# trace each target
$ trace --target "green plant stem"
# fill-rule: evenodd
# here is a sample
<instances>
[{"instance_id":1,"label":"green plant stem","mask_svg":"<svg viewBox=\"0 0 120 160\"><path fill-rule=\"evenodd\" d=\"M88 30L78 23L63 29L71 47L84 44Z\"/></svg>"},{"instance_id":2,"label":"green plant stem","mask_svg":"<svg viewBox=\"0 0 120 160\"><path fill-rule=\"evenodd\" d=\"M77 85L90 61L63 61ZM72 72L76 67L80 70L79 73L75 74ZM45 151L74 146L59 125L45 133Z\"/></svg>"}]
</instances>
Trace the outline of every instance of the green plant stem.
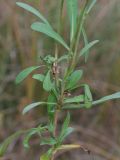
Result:
<instances>
[{"instance_id":1,"label":"green plant stem","mask_svg":"<svg viewBox=\"0 0 120 160\"><path fill-rule=\"evenodd\" d=\"M60 5L60 11L59 18L58 31L59 35L61 32L62 18L62 14L64 5L64 0L61 0ZM54 134L56 135L57 122L58 116L58 109L56 106L57 109L55 115L55 121L54 119L55 123L54 121L55 125L55 129ZM58 56L58 45L56 44L55 50L56 64L57 66L58 64L57 65ZM56 88L58 87L59 76L58 78L58 73L55 74Z\"/></svg>"},{"instance_id":2,"label":"green plant stem","mask_svg":"<svg viewBox=\"0 0 120 160\"><path fill-rule=\"evenodd\" d=\"M87 0L86 1L86 2L83 9L80 12L78 20L78 24L76 32L74 37L73 38L72 43L71 41L69 55L73 56L72 57L69 61L68 63L69 63L64 76L61 89L61 102L64 98L64 93L66 80L69 75L73 72L75 68L77 63L75 62L77 62L76 59L77 55L77 51L79 43L79 41L82 29L84 22L84 20L86 12L85 13L86 9L86 5L87 6L89 1Z\"/></svg>"},{"instance_id":3,"label":"green plant stem","mask_svg":"<svg viewBox=\"0 0 120 160\"><path fill-rule=\"evenodd\" d=\"M62 25L62 15L64 4L64 0L61 0L60 9L59 24L58 29L58 33L61 33Z\"/></svg>"},{"instance_id":4,"label":"green plant stem","mask_svg":"<svg viewBox=\"0 0 120 160\"><path fill-rule=\"evenodd\" d=\"M81 10L79 15L77 29L75 35L72 40L72 41L70 45L70 49L69 54L72 55L72 59L70 59L69 63L68 68L65 74L65 78L69 76L69 75L75 68L77 63L76 62L77 55L77 51L79 43L79 41L82 29L84 22L86 11L85 13L86 9L86 5L87 6L89 1L87 0L86 1L86 2L83 9Z\"/></svg>"},{"instance_id":5,"label":"green plant stem","mask_svg":"<svg viewBox=\"0 0 120 160\"><path fill-rule=\"evenodd\" d=\"M74 39L72 46L73 44L72 48L73 47L72 49L74 50L74 53L71 65L70 69L71 67L71 70L75 70L74 69L76 65L77 51L79 45L79 41L81 34L82 28L84 23L85 17L86 11L85 13L86 9L86 8L88 4L88 0L86 0L86 2L82 11L80 11L79 17L78 26L75 36L75 41Z\"/></svg>"},{"instance_id":6,"label":"green plant stem","mask_svg":"<svg viewBox=\"0 0 120 160\"><path fill-rule=\"evenodd\" d=\"M60 4L60 8L59 17L58 30L57 28L59 35L61 33L62 19L62 15L64 3L64 0L61 0ZM58 44L56 42L55 47L55 53L56 63L55 61L56 65L55 63L56 67L57 67L58 67ZM59 87L59 79L58 72L58 68L57 69L57 73L56 71L55 76L56 87Z\"/></svg>"},{"instance_id":7,"label":"green plant stem","mask_svg":"<svg viewBox=\"0 0 120 160\"><path fill-rule=\"evenodd\" d=\"M60 5L59 21L58 28L58 33L60 34L61 33L62 19L62 15L64 4L64 0L61 0ZM54 137L57 137L57 133L58 119L59 111L57 106L56 109L54 119L54 127L55 125L54 130L54 134L53 132ZM56 67L58 67L58 46L59 45L55 44L55 55L56 61L55 64L56 62ZM56 88L60 87L59 86L59 75L58 74L60 73L56 72L55 75L55 80ZM50 160L54 160L54 153L53 153L50 159ZM55 148L55 146L52 147Z\"/></svg>"},{"instance_id":8,"label":"green plant stem","mask_svg":"<svg viewBox=\"0 0 120 160\"><path fill-rule=\"evenodd\" d=\"M56 139L57 135L57 130L58 122L59 110L56 110L54 118L54 131L53 135ZM53 145L52 148L53 146L53 151L51 156L50 159L50 160L54 160L54 157L56 152L54 151L56 148L57 147Z\"/></svg>"}]
</instances>

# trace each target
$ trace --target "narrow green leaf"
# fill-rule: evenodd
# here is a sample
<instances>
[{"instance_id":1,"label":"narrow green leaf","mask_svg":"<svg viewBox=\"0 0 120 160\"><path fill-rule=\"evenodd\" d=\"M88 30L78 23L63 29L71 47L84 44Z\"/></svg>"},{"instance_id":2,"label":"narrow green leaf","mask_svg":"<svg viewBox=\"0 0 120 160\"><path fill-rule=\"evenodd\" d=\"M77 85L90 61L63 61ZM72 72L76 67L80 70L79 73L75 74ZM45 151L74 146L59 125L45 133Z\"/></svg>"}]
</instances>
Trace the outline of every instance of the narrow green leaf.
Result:
<instances>
[{"instance_id":1,"label":"narrow green leaf","mask_svg":"<svg viewBox=\"0 0 120 160\"><path fill-rule=\"evenodd\" d=\"M1 144L0 145L0 157L2 157L5 153L9 145L22 134L26 131L19 131L15 133L9 137Z\"/></svg>"},{"instance_id":2,"label":"narrow green leaf","mask_svg":"<svg viewBox=\"0 0 120 160\"><path fill-rule=\"evenodd\" d=\"M65 61L63 60L68 60L69 56L70 55L65 55L61 56L58 60L58 62Z\"/></svg>"},{"instance_id":3,"label":"narrow green leaf","mask_svg":"<svg viewBox=\"0 0 120 160\"><path fill-rule=\"evenodd\" d=\"M64 121L62 128L62 130L61 134L63 135L63 132L64 134L69 125L70 121L70 113L68 112L65 120Z\"/></svg>"},{"instance_id":4,"label":"narrow green leaf","mask_svg":"<svg viewBox=\"0 0 120 160\"><path fill-rule=\"evenodd\" d=\"M78 10L78 0L68 0L66 1L67 3L67 9L70 21L71 26L70 24L71 28L71 37L70 35L71 39L71 42L75 34L77 25Z\"/></svg>"},{"instance_id":5,"label":"narrow green leaf","mask_svg":"<svg viewBox=\"0 0 120 160\"><path fill-rule=\"evenodd\" d=\"M34 128L30 129L30 130L26 135L24 138L23 143L23 144L25 148L29 148L30 146L29 145L29 141L32 136L38 132L39 131L35 128Z\"/></svg>"},{"instance_id":6,"label":"narrow green leaf","mask_svg":"<svg viewBox=\"0 0 120 160\"><path fill-rule=\"evenodd\" d=\"M50 138L48 139L42 139L40 145L55 145L56 144L56 140L54 138Z\"/></svg>"},{"instance_id":7,"label":"narrow green leaf","mask_svg":"<svg viewBox=\"0 0 120 160\"><path fill-rule=\"evenodd\" d=\"M92 99L92 94L90 90L90 87L86 84L84 84L85 98L85 106L86 108L90 108L92 105L93 97Z\"/></svg>"},{"instance_id":8,"label":"narrow green leaf","mask_svg":"<svg viewBox=\"0 0 120 160\"><path fill-rule=\"evenodd\" d=\"M47 106L47 110L50 117L53 118L55 110L55 104L54 105L52 104L53 105L49 104ZM52 91L48 97L48 101L46 102L50 103L56 103L57 101L56 97Z\"/></svg>"},{"instance_id":9,"label":"narrow green leaf","mask_svg":"<svg viewBox=\"0 0 120 160\"><path fill-rule=\"evenodd\" d=\"M97 1L98 0L90 0L90 1L87 8L86 14L90 14L89 13Z\"/></svg>"},{"instance_id":10,"label":"narrow green leaf","mask_svg":"<svg viewBox=\"0 0 120 160\"><path fill-rule=\"evenodd\" d=\"M48 92L52 90L51 89L53 88L53 85L51 81L50 74L50 70L49 70L46 75L43 82L43 88L46 89L44 90Z\"/></svg>"},{"instance_id":11,"label":"narrow green leaf","mask_svg":"<svg viewBox=\"0 0 120 160\"><path fill-rule=\"evenodd\" d=\"M64 110L72 110L84 108L86 105L84 104L66 104L61 108Z\"/></svg>"},{"instance_id":12,"label":"narrow green leaf","mask_svg":"<svg viewBox=\"0 0 120 160\"><path fill-rule=\"evenodd\" d=\"M80 96L71 97L73 98L68 98L64 100L64 103L77 103L84 102L84 95L78 95Z\"/></svg>"},{"instance_id":13,"label":"narrow green leaf","mask_svg":"<svg viewBox=\"0 0 120 160\"><path fill-rule=\"evenodd\" d=\"M33 103L29 105L28 105L24 108L23 113L24 114L28 112L32 109L40 105L44 105L47 104L45 105L50 104L55 104L57 103L53 103L41 102L35 102L37 103Z\"/></svg>"},{"instance_id":14,"label":"narrow green leaf","mask_svg":"<svg viewBox=\"0 0 120 160\"><path fill-rule=\"evenodd\" d=\"M89 56L85 54L87 54L89 49L90 49L96 44L100 41L98 40L94 40L96 41L93 41L87 44L80 52L80 56L84 56L82 55L87 56Z\"/></svg>"},{"instance_id":15,"label":"narrow green leaf","mask_svg":"<svg viewBox=\"0 0 120 160\"><path fill-rule=\"evenodd\" d=\"M43 82L45 77L43 74L36 74L32 76L32 78L37 80L41 82Z\"/></svg>"},{"instance_id":16,"label":"narrow green leaf","mask_svg":"<svg viewBox=\"0 0 120 160\"><path fill-rule=\"evenodd\" d=\"M53 86L52 91L56 97L56 100L57 98L59 95L59 94L55 87L55 84L53 82Z\"/></svg>"},{"instance_id":17,"label":"narrow green leaf","mask_svg":"<svg viewBox=\"0 0 120 160\"><path fill-rule=\"evenodd\" d=\"M32 24L31 27L32 29L38 32L39 32L43 33L57 41L61 44L68 50L69 50L69 47L68 46L61 36L57 33L50 27L48 27L50 26L43 23L37 22L36 22Z\"/></svg>"},{"instance_id":18,"label":"narrow green leaf","mask_svg":"<svg viewBox=\"0 0 120 160\"><path fill-rule=\"evenodd\" d=\"M88 40L87 35L84 28L82 28L82 32L84 40L85 46L89 45L88 44ZM89 54L89 48L87 52L86 50L85 58L85 62L86 64Z\"/></svg>"},{"instance_id":19,"label":"narrow green leaf","mask_svg":"<svg viewBox=\"0 0 120 160\"><path fill-rule=\"evenodd\" d=\"M86 32L84 28L82 28L82 32L84 40L85 46L88 44L88 40Z\"/></svg>"},{"instance_id":20,"label":"narrow green leaf","mask_svg":"<svg viewBox=\"0 0 120 160\"><path fill-rule=\"evenodd\" d=\"M27 113L27 112L36 107L40 105L44 105L46 103L44 102L35 102L37 103L33 103L26 106L23 111L23 114Z\"/></svg>"},{"instance_id":21,"label":"narrow green leaf","mask_svg":"<svg viewBox=\"0 0 120 160\"><path fill-rule=\"evenodd\" d=\"M89 101L93 101L92 94L90 90L90 89L89 85L85 84L84 86L85 90L85 95Z\"/></svg>"},{"instance_id":22,"label":"narrow green leaf","mask_svg":"<svg viewBox=\"0 0 120 160\"><path fill-rule=\"evenodd\" d=\"M92 102L92 105L95 105L100 104L107 101L115 99L119 99L120 97L120 92L116 92L118 93L115 93L111 95L106 96L98 100Z\"/></svg>"},{"instance_id":23,"label":"narrow green leaf","mask_svg":"<svg viewBox=\"0 0 120 160\"><path fill-rule=\"evenodd\" d=\"M37 134L38 135L42 134L45 130L46 130L47 126L42 126L42 128L40 124L37 128L32 128L27 131L23 141L23 144L25 148L29 148L30 147L29 142L33 135Z\"/></svg>"},{"instance_id":24,"label":"narrow green leaf","mask_svg":"<svg viewBox=\"0 0 120 160\"><path fill-rule=\"evenodd\" d=\"M75 130L73 129L75 128L69 127L66 129L65 135L64 133L63 137L61 137L61 141L62 141Z\"/></svg>"},{"instance_id":25,"label":"narrow green leaf","mask_svg":"<svg viewBox=\"0 0 120 160\"><path fill-rule=\"evenodd\" d=\"M66 87L66 89L70 89L76 86L80 79L82 78L83 72L82 70L77 70L73 72L68 79Z\"/></svg>"},{"instance_id":26,"label":"narrow green leaf","mask_svg":"<svg viewBox=\"0 0 120 160\"><path fill-rule=\"evenodd\" d=\"M63 136L65 135L69 125L70 121L70 115L68 111L65 121L64 119L64 122L62 126L62 129L59 137L59 141L62 142L63 140Z\"/></svg>"},{"instance_id":27,"label":"narrow green leaf","mask_svg":"<svg viewBox=\"0 0 120 160\"><path fill-rule=\"evenodd\" d=\"M81 9L80 14L78 18L78 23L76 35L74 35L78 38L76 39L77 45L78 45L80 37L81 37L82 30L86 17L86 10L88 1L87 0L83 8Z\"/></svg>"},{"instance_id":28,"label":"narrow green leaf","mask_svg":"<svg viewBox=\"0 0 120 160\"><path fill-rule=\"evenodd\" d=\"M48 131L53 134L55 129L54 120L52 119L51 118L48 126Z\"/></svg>"},{"instance_id":29,"label":"narrow green leaf","mask_svg":"<svg viewBox=\"0 0 120 160\"><path fill-rule=\"evenodd\" d=\"M21 72L20 72L16 78L16 81L15 79L16 84L17 84L21 82L30 74L35 70L41 67L39 66L31 66L33 67L29 67L25 69Z\"/></svg>"},{"instance_id":30,"label":"narrow green leaf","mask_svg":"<svg viewBox=\"0 0 120 160\"><path fill-rule=\"evenodd\" d=\"M16 2L17 5L22 8L30 12L41 19L43 22L50 26L49 22L45 19L43 15L36 9L29 5L25 3L20 2Z\"/></svg>"}]
</instances>

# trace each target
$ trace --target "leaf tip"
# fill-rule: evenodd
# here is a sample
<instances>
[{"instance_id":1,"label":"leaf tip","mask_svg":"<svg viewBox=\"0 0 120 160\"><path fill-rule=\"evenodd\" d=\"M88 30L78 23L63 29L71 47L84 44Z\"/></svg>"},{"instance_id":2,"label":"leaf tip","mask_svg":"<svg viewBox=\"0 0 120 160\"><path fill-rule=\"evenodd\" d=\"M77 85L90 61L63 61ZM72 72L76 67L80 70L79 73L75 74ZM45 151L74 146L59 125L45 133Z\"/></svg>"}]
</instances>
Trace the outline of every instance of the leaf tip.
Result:
<instances>
[{"instance_id":1,"label":"leaf tip","mask_svg":"<svg viewBox=\"0 0 120 160\"><path fill-rule=\"evenodd\" d=\"M21 2L16 2L16 5L19 6L20 6Z\"/></svg>"},{"instance_id":2,"label":"leaf tip","mask_svg":"<svg viewBox=\"0 0 120 160\"><path fill-rule=\"evenodd\" d=\"M25 109L23 109L22 114L23 115L27 114L26 113Z\"/></svg>"},{"instance_id":3,"label":"leaf tip","mask_svg":"<svg viewBox=\"0 0 120 160\"><path fill-rule=\"evenodd\" d=\"M39 24L41 23L39 22L33 22L31 25L31 29L33 29Z\"/></svg>"},{"instance_id":4,"label":"leaf tip","mask_svg":"<svg viewBox=\"0 0 120 160\"><path fill-rule=\"evenodd\" d=\"M96 40L96 43L99 43L100 41L101 40Z\"/></svg>"}]
</instances>

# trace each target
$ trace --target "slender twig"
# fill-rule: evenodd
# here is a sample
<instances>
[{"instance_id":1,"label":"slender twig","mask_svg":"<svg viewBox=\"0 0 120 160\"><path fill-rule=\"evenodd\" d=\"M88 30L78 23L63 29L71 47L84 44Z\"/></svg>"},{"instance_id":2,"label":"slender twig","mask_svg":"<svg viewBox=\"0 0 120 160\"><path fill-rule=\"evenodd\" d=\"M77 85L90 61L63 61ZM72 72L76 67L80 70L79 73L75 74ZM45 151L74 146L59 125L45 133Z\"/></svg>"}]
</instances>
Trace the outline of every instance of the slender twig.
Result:
<instances>
[{"instance_id":1,"label":"slender twig","mask_svg":"<svg viewBox=\"0 0 120 160\"><path fill-rule=\"evenodd\" d=\"M56 63L55 61L56 70L55 77L56 87L60 86L59 85L58 82L59 84L59 79L58 74L59 70L58 72L58 45L56 42L55 47L55 55ZM58 26L57 30L60 35L61 33L62 19L62 15L64 3L64 0L61 0L60 5L59 18Z\"/></svg>"},{"instance_id":2,"label":"slender twig","mask_svg":"<svg viewBox=\"0 0 120 160\"><path fill-rule=\"evenodd\" d=\"M78 22L78 26L75 36L73 40L72 45L71 47L74 53L72 61L71 65L70 63L71 67L70 66L71 70L75 70L74 69L76 65L76 61L77 51L79 43L79 39L80 39L81 32L84 22L86 12L85 12L87 4L88 6L88 1L87 0L82 11L80 11Z\"/></svg>"},{"instance_id":3,"label":"slender twig","mask_svg":"<svg viewBox=\"0 0 120 160\"><path fill-rule=\"evenodd\" d=\"M56 88L58 88L59 82L58 67L58 44L55 44L55 53L56 63L55 61L56 69L57 69L55 75L55 80ZM61 0L60 5L59 21L58 28L58 32L60 35L61 31L62 17L63 8L64 4L64 0ZM57 135L57 129L58 123L58 119L59 111L57 106L56 109L54 119L54 127L55 125L54 130L54 134L53 132L55 138ZM54 160L54 152L51 157L51 160Z\"/></svg>"},{"instance_id":4,"label":"slender twig","mask_svg":"<svg viewBox=\"0 0 120 160\"><path fill-rule=\"evenodd\" d=\"M88 0L87 0L82 11L81 10L78 18L78 25L75 35L72 40L70 44L69 56L70 55L72 55L72 58L70 58L68 64L69 64L67 68L63 79L61 92L61 99L63 99L64 95L65 85L66 77L68 77L72 72L75 68L76 64L77 48L78 50L79 41L82 28L84 22L85 14L86 7L88 4Z\"/></svg>"}]
</instances>

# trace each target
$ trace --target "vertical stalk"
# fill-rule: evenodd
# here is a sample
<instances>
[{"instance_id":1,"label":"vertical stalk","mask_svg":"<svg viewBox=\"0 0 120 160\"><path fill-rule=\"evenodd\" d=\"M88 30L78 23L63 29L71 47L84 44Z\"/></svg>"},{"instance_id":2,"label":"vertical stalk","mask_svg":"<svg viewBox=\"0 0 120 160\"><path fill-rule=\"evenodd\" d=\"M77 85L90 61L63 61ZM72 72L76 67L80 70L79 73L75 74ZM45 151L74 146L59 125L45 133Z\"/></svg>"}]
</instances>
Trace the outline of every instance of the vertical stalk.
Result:
<instances>
[{"instance_id":1,"label":"vertical stalk","mask_svg":"<svg viewBox=\"0 0 120 160\"><path fill-rule=\"evenodd\" d=\"M86 11L85 13L86 9L86 8L88 4L89 0L86 0L86 2L83 9L80 12L78 19L78 23L77 28L75 35L72 40L70 44L70 49L69 54L73 56L72 57L69 61L69 64L67 69L66 70L62 84L61 95L61 99L62 99L64 95L63 96L65 87L65 81L66 79L69 75L74 69L76 65L76 61L77 51L79 43L79 39L80 39L81 32L85 17Z\"/></svg>"},{"instance_id":2,"label":"vertical stalk","mask_svg":"<svg viewBox=\"0 0 120 160\"><path fill-rule=\"evenodd\" d=\"M86 0L86 2L83 9L82 8L82 12L81 10L79 16L78 20L78 24L76 32L74 37L73 38L72 42L71 43L70 50L72 51L73 55L71 63L69 65L69 70L67 74L71 73L74 69L76 65L77 51L79 43L79 41L81 34L82 28L84 23L85 17L86 11L85 13L86 9L86 8L88 4L89 0Z\"/></svg>"},{"instance_id":3,"label":"vertical stalk","mask_svg":"<svg viewBox=\"0 0 120 160\"><path fill-rule=\"evenodd\" d=\"M63 95L65 87L65 81L66 79L69 75L74 69L76 65L76 60L75 62L77 54L77 50L79 42L79 40L83 24L84 20L84 18L86 7L88 3L89 0L86 0L85 6L84 7L78 18L78 24L77 29L75 35L72 40L70 44L69 56L70 55L72 55L72 57L69 61L68 64L69 62L69 64L64 75L64 78L63 79L61 93L62 97L61 100L63 97Z\"/></svg>"},{"instance_id":4,"label":"vertical stalk","mask_svg":"<svg viewBox=\"0 0 120 160\"><path fill-rule=\"evenodd\" d=\"M73 63L72 61L73 65L72 63L74 69L75 66L75 62L77 54L78 44L79 46L79 41L81 34L82 28L84 23L86 11L86 7L88 3L88 0L87 0L83 9L80 13L79 17L78 28L76 39L75 43L74 54Z\"/></svg>"},{"instance_id":5,"label":"vertical stalk","mask_svg":"<svg viewBox=\"0 0 120 160\"><path fill-rule=\"evenodd\" d=\"M70 49L69 54L73 53L72 54L73 56L71 60L71 64L69 61L69 64L67 68L66 72L63 78L61 89L60 101L62 102L64 98L64 94L65 86L66 78L71 72L72 71L74 70L76 64L75 59L76 61L77 51L77 50L79 42L81 32L84 21L84 18L86 7L88 3L88 1L86 1L85 5L82 11L83 12L80 12L78 23L77 29L74 37L70 45ZM64 3L64 0L61 0L60 9L59 19L58 30L59 35L61 32L62 16L63 7ZM54 130L54 137L58 136L57 135L57 131L58 119L59 112L56 108L56 110L54 118L54 127L55 125ZM57 67L58 53L58 46L56 43L55 50L56 65ZM55 75L56 88L58 88L59 84L59 77L57 72ZM51 157L51 160L54 160L54 153Z\"/></svg>"},{"instance_id":6,"label":"vertical stalk","mask_svg":"<svg viewBox=\"0 0 120 160\"><path fill-rule=\"evenodd\" d=\"M58 48L58 44L55 44L55 56L56 60L55 64L57 71L56 69L55 78L55 84L57 89L59 86L59 77L57 69L58 70L57 66L58 68L58 52L59 54ZM60 5L59 18L58 29L57 30L59 34L61 33L61 29L62 19L62 13L64 4L64 0L61 0ZM54 117L54 133L53 134L55 138L57 136L57 132L58 120L59 110L58 112L58 107L57 105ZM54 160L54 153L53 153L50 159L50 160Z\"/></svg>"},{"instance_id":7,"label":"vertical stalk","mask_svg":"<svg viewBox=\"0 0 120 160\"><path fill-rule=\"evenodd\" d=\"M56 60L55 65L57 70L55 76L56 87L60 86L59 85L59 80L58 77L59 79L58 74L58 67L57 69L58 61L58 51L59 53L58 49L58 45L56 42L55 47L55 56ZM57 30L59 34L61 33L62 19L62 15L64 3L64 0L61 0L60 5L59 17L58 28Z\"/></svg>"},{"instance_id":8,"label":"vertical stalk","mask_svg":"<svg viewBox=\"0 0 120 160\"><path fill-rule=\"evenodd\" d=\"M62 19L62 15L64 3L64 0L61 0L60 5L59 19L58 30L57 28L59 35L61 33L61 29ZM58 119L59 111L57 107L56 108L54 119L54 127L55 125L54 130L54 134L53 132L55 138L57 135L57 131ZM55 46L55 54L56 62L55 63L56 67L58 67L58 51L59 53L58 49L58 45L56 43ZM58 71L55 73L55 83L57 89L59 86L59 78ZM51 160L54 160L54 153L51 158ZM59 70L57 68L55 69Z\"/></svg>"}]
</instances>

